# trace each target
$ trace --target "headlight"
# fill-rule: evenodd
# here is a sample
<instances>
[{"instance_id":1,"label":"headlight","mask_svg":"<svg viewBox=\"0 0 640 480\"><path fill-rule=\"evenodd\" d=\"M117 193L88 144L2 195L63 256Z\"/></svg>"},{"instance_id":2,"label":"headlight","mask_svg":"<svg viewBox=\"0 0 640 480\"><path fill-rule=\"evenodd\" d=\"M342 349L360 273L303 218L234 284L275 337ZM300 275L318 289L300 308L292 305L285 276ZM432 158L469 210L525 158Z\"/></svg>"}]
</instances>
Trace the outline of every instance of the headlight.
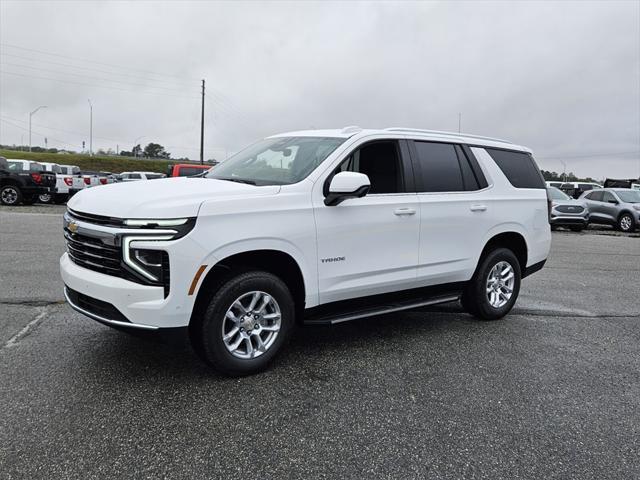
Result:
<instances>
[{"instance_id":1,"label":"headlight","mask_svg":"<svg viewBox=\"0 0 640 480\"><path fill-rule=\"evenodd\" d=\"M123 261L128 266L148 280L155 282L162 282L163 272L163 265L168 265L168 254L163 250L158 250L146 248L138 248L130 244L137 241L143 242L164 241L173 239L173 235L157 236L130 236L124 237L122 241Z\"/></svg>"},{"instance_id":2,"label":"headlight","mask_svg":"<svg viewBox=\"0 0 640 480\"><path fill-rule=\"evenodd\" d=\"M122 259L128 269L146 281L161 284L167 281L169 260L167 251L150 247L149 243L179 239L187 235L195 226L196 218L183 218L179 219L124 219L123 224L140 231L123 233L120 238L122 249ZM147 245L138 245L143 242Z\"/></svg>"}]
</instances>

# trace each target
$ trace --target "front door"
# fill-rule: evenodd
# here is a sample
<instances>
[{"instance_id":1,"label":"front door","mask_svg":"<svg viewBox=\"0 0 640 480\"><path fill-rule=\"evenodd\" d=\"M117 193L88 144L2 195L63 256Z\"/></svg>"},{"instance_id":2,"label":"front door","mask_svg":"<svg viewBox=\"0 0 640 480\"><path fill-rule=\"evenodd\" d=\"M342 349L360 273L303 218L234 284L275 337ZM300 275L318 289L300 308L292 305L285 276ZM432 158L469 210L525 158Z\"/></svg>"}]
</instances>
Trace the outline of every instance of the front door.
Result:
<instances>
[{"instance_id":1,"label":"front door","mask_svg":"<svg viewBox=\"0 0 640 480\"><path fill-rule=\"evenodd\" d=\"M367 174L371 183L370 191L365 197L348 199L336 206L324 206L322 194L314 196L314 209L317 229L319 290L320 302L325 303L415 287L416 267L418 261L420 217L417 196L412 190L413 181L409 156L404 141L390 140L380 140L366 143L356 147L317 187L323 189L325 195L332 176L340 171L352 171Z\"/></svg>"}]
</instances>

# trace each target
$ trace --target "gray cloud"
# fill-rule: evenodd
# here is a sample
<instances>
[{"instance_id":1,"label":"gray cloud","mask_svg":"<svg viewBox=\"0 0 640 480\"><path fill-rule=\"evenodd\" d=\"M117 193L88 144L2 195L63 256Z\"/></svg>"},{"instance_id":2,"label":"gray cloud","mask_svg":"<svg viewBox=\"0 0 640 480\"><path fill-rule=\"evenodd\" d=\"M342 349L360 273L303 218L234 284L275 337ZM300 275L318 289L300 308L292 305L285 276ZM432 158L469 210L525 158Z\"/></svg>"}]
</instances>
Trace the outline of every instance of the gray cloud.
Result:
<instances>
[{"instance_id":1,"label":"gray cloud","mask_svg":"<svg viewBox=\"0 0 640 480\"><path fill-rule=\"evenodd\" d=\"M559 171L564 160L569 171L595 177L640 175L640 2L455 2L439 3L291 2L17 2L4 0L0 5L1 68L5 73L0 78L0 143L20 143L30 110L43 103L50 107L34 116L34 143L42 144L42 134L48 135L50 145L78 149L82 140L88 140L88 97L94 104L94 148L130 148L136 136L166 144L174 156L197 157L199 141L199 80L204 77L208 85L206 155L220 158L259 137L282 131L315 127L340 127L353 124L369 127L404 126L456 131L461 111L463 131L506 138L534 149L542 168ZM14 48L9 44L65 56L59 57ZM53 77L85 85L62 83ZM57 64L82 66L84 70Z\"/></svg>"}]
</instances>

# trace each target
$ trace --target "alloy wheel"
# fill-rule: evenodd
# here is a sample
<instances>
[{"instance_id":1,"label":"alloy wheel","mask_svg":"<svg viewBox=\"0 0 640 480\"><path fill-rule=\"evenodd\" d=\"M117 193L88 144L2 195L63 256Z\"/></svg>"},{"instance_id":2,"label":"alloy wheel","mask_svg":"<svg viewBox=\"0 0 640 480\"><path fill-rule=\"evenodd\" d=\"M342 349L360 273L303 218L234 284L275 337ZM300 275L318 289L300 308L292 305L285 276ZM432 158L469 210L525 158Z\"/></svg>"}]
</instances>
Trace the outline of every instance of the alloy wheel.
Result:
<instances>
[{"instance_id":1,"label":"alloy wheel","mask_svg":"<svg viewBox=\"0 0 640 480\"><path fill-rule=\"evenodd\" d=\"M226 348L234 356L241 359L253 359L265 353L274 343L280 330L282 317L280 307L274 298L267 293L260 291L252 291L237 298L228 309L222 323L222 338Z\"/></svg>"},{"instance_id":2,"label":"alloy wheel","mask_svg":"<svg viewBox=\"0 0 640 480\"><path fill-rule=\"evenodd\" d=\"M17 201L18 197L18 193L16 189L12 187L8 187L4 189L3 188L1 198L3 202L4 203L10 205L15 204Z\"/></svg>"},{"instance_id":3,"label":"alloy wheel","mask_svg":"<svg viewBox=\"0 0 640 480\"><path fill-rule=\"evenodd\" d=\"M488 276L486 284L486 294L490 305L495 308L501 308L507 304L512 297L515 283L515 276L513 267L507 261L500 261L492 268Z\"/></svg>"},{"instance_id":4,"label":"alloy wheel","mask_svg":"<svg viewBox=\"0 0 640 480\"><path fill-rule=\"evenodd\" d=\"M620 220L620 226L621 230L625 231L625 232L630 230L632 226L632 220L630 216L628 215L624 215Z\"/></svg>"}]
</instances>

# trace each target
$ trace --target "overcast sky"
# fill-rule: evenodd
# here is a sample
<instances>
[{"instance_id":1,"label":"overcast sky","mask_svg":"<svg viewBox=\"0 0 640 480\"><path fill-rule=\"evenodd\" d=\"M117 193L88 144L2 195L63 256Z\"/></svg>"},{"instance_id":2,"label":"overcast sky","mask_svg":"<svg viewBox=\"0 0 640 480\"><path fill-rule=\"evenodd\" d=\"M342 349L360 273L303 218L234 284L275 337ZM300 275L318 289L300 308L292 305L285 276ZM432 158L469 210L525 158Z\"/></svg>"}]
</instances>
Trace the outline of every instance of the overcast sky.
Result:
<instances>
[{"instance_id":1,"label":"overcast sky","mask_svg":"<svg viewBox=\"0 0 640 480\"><path fill-rule=\"evenodd\" d=\"M533 148L541 168L562 172L563 166L581 176L640 176L640 1L548 2L297 2L192 2L172 1L112 2L0 1L0 144L28 143L28 113L42 104L49 107L33 115L33 144L52 147L80 150L82 140L89 141L89 97L94 107L94 148L131 149L136 138L164 144L174 157L198 157L200 112L200 78L207 81L205 157L219 159L260 137L283 131L310 128L403 126L458 131L458 112L462 113L462 131L504 138Z\"/></svg>"}]
</instances>

